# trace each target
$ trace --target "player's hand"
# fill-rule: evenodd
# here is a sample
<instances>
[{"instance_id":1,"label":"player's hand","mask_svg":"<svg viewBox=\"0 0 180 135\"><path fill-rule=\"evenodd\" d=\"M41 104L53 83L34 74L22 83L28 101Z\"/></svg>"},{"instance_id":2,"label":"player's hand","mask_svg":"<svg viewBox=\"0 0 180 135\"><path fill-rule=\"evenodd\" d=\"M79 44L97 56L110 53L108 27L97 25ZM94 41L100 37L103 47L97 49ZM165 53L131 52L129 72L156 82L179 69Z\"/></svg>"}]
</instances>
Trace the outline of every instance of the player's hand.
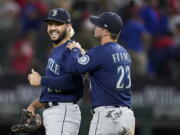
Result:
<instances>
[{"instance_id":1,"label":"player's hand","mask_svg":"<svg viewBox=\"0 0 180 135\"><path fill-rule=\"evenodd\" d=\"M26 110L27 110L27 111L32 113L32 116L35 116L35 108L31 105L29 106L28 106Z\"/></svg>"},{"instance_id":2,"label":"player's hand","mask_svg":"<svg viewBox=\"0 0 180 135\"><path fill-rule=\"evenodd\" d=\"M71 50L74 48L79 48L81 52L82 56L83 55L86 53L84 49L82 49L80 44L78 42L72 41L74 42L69 43L67 47L68 48Z\"/></svg>"},{"instance_id":3,"label":"player's hand","mask_svg":"<svg viewBox=\"0 0 180 135\"><path fill-rule=\"evenodd\" d=\"M32 69L31 72L32 73L28 75L28 79L31 86L40 86L41 84L41 75L37 72L33 70L35 69Z\"/></svg>"},{"instance_id":4,"label":"player's hand","mask_svg":"<svg viewBox=\"0 0 180 135\"><path fill-rule=\"evenodd\" d=\"M81 54L84 55L86 54L86 51L85 50L81 48Z\"/></svg>"},{"instance_id":5,"label":"player's hand","mask_svg":"<svg viewBox=\"0 0 180 135\"><path fill-rule=\"evenodd\" d=\"M68 48L71 50L74 48L78 48L81 49L81 45L77 42L73 41L74 42L69 43L67 47Z\"/></svg>"}]
</instances>

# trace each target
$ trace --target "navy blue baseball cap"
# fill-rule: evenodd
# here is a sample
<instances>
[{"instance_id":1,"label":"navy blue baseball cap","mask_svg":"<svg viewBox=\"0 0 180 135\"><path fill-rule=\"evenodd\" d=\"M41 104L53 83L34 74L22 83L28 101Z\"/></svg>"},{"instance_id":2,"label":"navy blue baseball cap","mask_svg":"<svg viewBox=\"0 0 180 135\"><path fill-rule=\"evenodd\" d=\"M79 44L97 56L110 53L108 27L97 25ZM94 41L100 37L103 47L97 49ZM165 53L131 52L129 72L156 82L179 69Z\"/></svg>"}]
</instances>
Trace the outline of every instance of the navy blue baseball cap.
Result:
<instances>
[{"instance_id":1,"label":"navy blue baseball cap","mask_svg":"<svg viewBox=\"0 0 180 135\"><path fill-rule=\"evenodd\" d=\"M105 12L103 13L99 16L90 16L90 20L94 25L105 28L106 29L111 33L115 34L119 34L122 29L123 25L122 18L121 20L120 16L113 12Z\"/></svg>"},{"instance_id":2,"label":"navy blue baseball cap","mask_svg":"<svg viewBox=\"0 0 180 135\"><path fill-rule=\"evenodd\" d=\"M67 23L65 24L70 23L71 23L71 17L69 12L64 9L60 8L56 8L51 10L50 9L48 16L45 20L46 21L50 21L51 20L56 21L62 23Z\"/></svg>"}]
</instances>

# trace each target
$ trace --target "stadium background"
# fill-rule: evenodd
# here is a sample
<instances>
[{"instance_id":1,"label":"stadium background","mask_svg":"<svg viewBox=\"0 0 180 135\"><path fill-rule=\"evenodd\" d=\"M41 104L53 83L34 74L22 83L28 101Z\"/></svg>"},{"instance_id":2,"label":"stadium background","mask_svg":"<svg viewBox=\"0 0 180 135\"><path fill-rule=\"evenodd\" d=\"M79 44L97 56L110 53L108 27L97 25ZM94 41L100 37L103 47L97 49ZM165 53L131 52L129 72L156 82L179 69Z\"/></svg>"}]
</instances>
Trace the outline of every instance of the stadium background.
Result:
<instances>
[{"instance_id":1,"label":"stadium background","mask_svg":"<svg viewBox=\"0 0 180 135\"><path fill-rule=\"evenodd\" d=\"M88 18L90 14L98 15L104 11L113 11L119 14L122 18L125 26L122 32L119 41L129 52L134 62L132 66L132 80L133 110L135 111L136 123L136 135L161 135L178 134L180 131L180 57L180 0L0 0L0 132L4 135L8 134L10 125L17 123L20 118L21 109L29 104L33 100L39 96L41 88L30 87L27 80L27 76L32 66L37 71L43 74L46 61L52 46L46 33L46 26L42 21L47 15L49 9L60 7L66 9L71 13L74 27L76 34L74 39L80 42L84 48L88 49L98 44L93 35L93 25L89 22ZM88 131L88 126L92 116L90 110L90 102L88 94L88 81L86 78L85 82L84 95L83 99L79 103L82 110L82 122L80 131L80 135L86 135ZM42 128L33 135L44 135L44 129Z\"/></svg>"}]
</instances>

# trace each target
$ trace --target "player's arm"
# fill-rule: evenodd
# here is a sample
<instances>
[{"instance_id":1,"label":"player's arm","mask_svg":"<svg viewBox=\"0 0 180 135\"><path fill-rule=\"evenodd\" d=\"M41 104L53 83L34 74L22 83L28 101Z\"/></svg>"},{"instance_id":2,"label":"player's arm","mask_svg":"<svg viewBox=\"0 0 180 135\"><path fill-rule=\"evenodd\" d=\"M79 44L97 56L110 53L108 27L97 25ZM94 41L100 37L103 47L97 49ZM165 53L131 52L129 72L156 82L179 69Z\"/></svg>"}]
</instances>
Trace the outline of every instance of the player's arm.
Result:
<instances>
[{"instance_id":1,"label":"player's arm","mask_svg":"<svg viewBox=\"0 0 180 135\"><path fill-rule=\"evenodd\" d=\"M27 111L31 112L34 116L36 110L39 109L46 107L45 106L45 104L40 102L39 99L34 100L27 108Z\"/></svg>"},{"instance_id":2,"label":"player's arm","mask_svg":"<svg viewBox=\"0 0 180 135\"><path fill-rule=\"evenodd\" d=\"M45 77L41 76L38 72L34 71L34 70L33 68L31 74L28 75L28 79L31 86L39 86L43 85L49 87L57 89L69 90L74 89L77 87L77 84L74 84L77 82L73 81L73 76L69 74L61 75L63 76L51 77ZM69 84L67 85L64 84Z\"/></svg>"},{"instance_id":3,"label":"player's arm","mask_svg":"<svg viewBox=\"0 0 180 135\"><path fill-rule=\"evenodd\" d=\"M81 55L81 47L78 42L74 42L70 44L69 43L68 47L71 51L71 52L68 58L66 70L67 70L67 72L78 74L82 74L86 72L88 72L92 70L94 70L100 67L104 61L105 57L103 60L102 58L102 53L100 54L99 50L97 48L87 52L85 55Z\"/></svg>"},{"instance_id":4,"label":"player's arm","mask_svg":"<svg viewBox=\"0 0 180 135\"><path fill-rule=\"evenodd\" d=\"M73 80L73 76L69 74L66 74L61 76L55 77L42 77L41 80L41 85L43 85L53 88L57 89L70 90L75 89L77 86L76 82Z\"/></svg>"}]
</instances>

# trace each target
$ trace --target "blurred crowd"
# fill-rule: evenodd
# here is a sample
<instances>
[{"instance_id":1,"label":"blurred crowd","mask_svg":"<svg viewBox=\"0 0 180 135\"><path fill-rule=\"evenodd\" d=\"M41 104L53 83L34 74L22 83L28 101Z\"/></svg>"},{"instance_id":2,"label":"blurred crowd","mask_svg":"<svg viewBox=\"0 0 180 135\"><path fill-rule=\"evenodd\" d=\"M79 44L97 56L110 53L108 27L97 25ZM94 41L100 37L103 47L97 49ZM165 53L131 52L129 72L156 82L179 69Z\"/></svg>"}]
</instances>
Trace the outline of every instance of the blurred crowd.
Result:
<instances>
[{"instance_id":1,"label":"blurred crowd","mask_svg":"<svg viewBox=\"0 0 180 135\"><path fill-rule=\"evenodd\" d=\"M53 8L58 8L58 7L67 9L72 14L72 23L76 33L74 39L79 42L87 50L99 44L98 42L93 36L94 26L90 23L88 19L90 15L98 15L105 11L112 11L118 13L122 18L124 23L124 27L119 38L118 42L127 49L132 59L132 77L140 76L152 78L160 78L174 80L180 80L180 4L180 0L0 0L0 76L9 75L27 75L32 66L39 72L43 73L47 58L52 47L51 43L46 33L46 23L43 21L47 15L48 11Z\"/></svg>"}]
</instances>

